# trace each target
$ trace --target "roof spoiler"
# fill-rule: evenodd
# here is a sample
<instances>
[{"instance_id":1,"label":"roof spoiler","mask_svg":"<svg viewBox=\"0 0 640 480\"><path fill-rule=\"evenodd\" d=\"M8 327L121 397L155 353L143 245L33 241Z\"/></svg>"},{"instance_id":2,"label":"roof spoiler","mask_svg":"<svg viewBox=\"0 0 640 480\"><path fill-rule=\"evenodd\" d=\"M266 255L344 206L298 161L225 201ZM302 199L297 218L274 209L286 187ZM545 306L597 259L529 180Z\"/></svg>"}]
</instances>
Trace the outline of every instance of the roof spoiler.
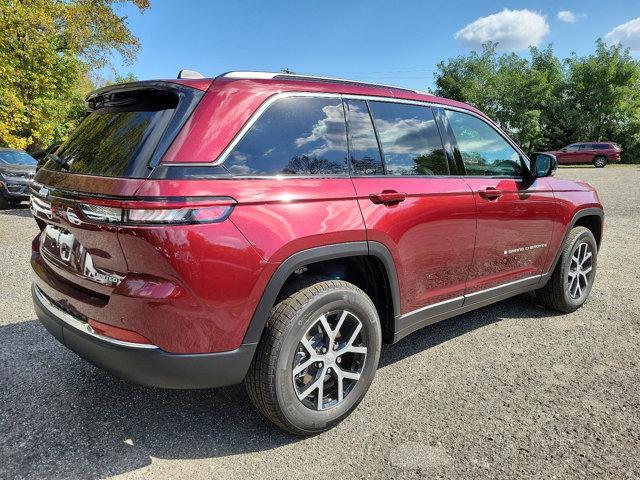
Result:
<instances>
[{"instance_id":1,"label":"roof spoiler","mask_svg":"<svg viewBox=\"0 0 640 480\"><path fill-rule=\"evenodd\" d=\"M201 79L206 78L202 74L196 71L187 69L183 69L179 71L177 78L180 79Z\"/></svg>"}]
</instances>

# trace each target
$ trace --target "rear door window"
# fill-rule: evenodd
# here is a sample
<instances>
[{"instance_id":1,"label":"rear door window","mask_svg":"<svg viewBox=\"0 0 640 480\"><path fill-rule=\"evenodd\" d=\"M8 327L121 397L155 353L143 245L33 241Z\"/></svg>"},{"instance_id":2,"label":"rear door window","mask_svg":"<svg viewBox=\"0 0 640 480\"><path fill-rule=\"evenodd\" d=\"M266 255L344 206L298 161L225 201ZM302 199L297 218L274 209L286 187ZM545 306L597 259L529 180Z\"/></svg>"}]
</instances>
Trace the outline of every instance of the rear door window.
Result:
<instances>
[{"instance_id":1,"label":"rear door window","mask_svg":"<svg viewBox=\"0 0 640 480\"><path fill-rule=\"evenodd\" d=\"M141 88L142 89L108 92L90 98L88 114L69 138L54 154L55 161L50 159L45 168L73 173L115 177L146 178L150 172L149 163L154 153L162 142L166 148L170 139L161 140L172 123L175 131L184 121L201 96L201 92L180 92L171 89ZM177 118L176 111L184 118Z\"/></svg>"},{"instance_id":2,"label":"rear door window","mask_svg":"<svg viewBox=\"0 0 640 480\"><path fill-rule=\"evenodd\" d=\"M432 111L429 107L417 105L373 101L369 104L381 144L387 175L445 175L449 173L440 134Z\"/></svg>"},{"instance_id":3,"label":"rear door window","mask_svg":"<svg viewBox=\"0 0 640 480\"><path fill-rule=\"evenodd\" d=\"M340 98L308 97L299 96L280 99L273 104L260 116L232 150L222 165L234 176L261 176L284 175L300 176L317 175L342 175L347 173L347 145L344 109Z\"/></svg>"},{"instance_id":4,"label":"rear door window","mask_svg":"<svg viewBox=\"0 0 640 480\"><path fill-rule=\"evenodd\" d=\"M348 114L349 152L352 172L356 175L384 175L384 170L382 160L375 132L366 101L362 100L346 100L345 103Z\"/></svg>"}]
</instances>

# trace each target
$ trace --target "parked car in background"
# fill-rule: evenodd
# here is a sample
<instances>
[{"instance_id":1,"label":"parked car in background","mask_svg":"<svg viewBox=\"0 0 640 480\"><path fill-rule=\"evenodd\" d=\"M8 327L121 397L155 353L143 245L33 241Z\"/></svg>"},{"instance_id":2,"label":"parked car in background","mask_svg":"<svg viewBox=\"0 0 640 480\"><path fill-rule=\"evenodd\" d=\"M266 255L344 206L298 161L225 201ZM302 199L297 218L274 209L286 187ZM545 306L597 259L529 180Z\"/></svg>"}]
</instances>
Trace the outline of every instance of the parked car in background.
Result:
<instances>
[{"instance_id":1,"label":"parked car in background","mask_svg":"<svg viewBox=\"0 0 640 480\"><path fill-rule=\"evenodd\" d=\"M593 164L597 168L603 168L609 163L616 163L620 161L621 157L621 148L613 142L587 142L583 143L575 143L567 146L560 150L548 152L556 156L559 165Z\"/></svg>"},{"instance_id":2,"label":"parked car in background","mask_svg":"<svg viewBox=\"0 0 640 480\"><path fill-rule=\"evenodd\" d=\"M364 397L378 367L382 342L393 343L427 325L527 291L536 291L542 304L565 313L581 308L593 285L604 214L595 189L585 183L553 178L556 162L551 154L526 155L494 122L472 106L410 90L350 81L265 72L233 72L218 77L141 82L110 86L92 93L87 102L88 114L78 128L38 172L32 188L32 211L40 230L32 242L33 298L38 318L58 341L94 364L136 383L169 388L207 388L245 382L250 399L264 416L290 432L305 436L331 428L347 416Z\"/></svg>"},{"instance_id":3,"label":"parked car in background","mask_svg":"<svg viewBox=\"0 0 640 480\"><path fill-rule=\"evenodd\" d=\"M17 204L23 201L29 200L29 187L35 175L37 161L24 151L7 148L0 148L0 209L6 209L12 204Z\"/></svg>"}]
</instances>

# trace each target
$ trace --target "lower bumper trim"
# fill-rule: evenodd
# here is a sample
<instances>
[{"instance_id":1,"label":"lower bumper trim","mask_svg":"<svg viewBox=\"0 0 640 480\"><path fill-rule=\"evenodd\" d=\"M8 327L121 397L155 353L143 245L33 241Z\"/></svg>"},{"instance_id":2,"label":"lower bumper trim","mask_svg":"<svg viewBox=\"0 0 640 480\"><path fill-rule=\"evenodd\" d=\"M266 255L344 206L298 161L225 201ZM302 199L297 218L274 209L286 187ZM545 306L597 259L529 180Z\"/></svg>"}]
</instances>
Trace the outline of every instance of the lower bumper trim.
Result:
<instances>
[{"instance_id":1,"label":"lower bumper trim","mask_svg":"<svg viewBox=\"0 0 640 480\"><path fill-rule=\"evenodd\" d=\"M154 346L146 345L153 348L139 348L140 344L127 345L128 342L113 341L84 329L70 324L69 319L60 314L61 310L49 308L51 304L39 291L38 287L34 284L31 289L35 308L39 320L52 335L68 348L89 362L126 380L146 386L175 389L213 388L240 383L244 378L255 353L256 344L243 344L237 350L215 353L193 354L174 354L166 352Z\"/></svg>"}]
</instances>

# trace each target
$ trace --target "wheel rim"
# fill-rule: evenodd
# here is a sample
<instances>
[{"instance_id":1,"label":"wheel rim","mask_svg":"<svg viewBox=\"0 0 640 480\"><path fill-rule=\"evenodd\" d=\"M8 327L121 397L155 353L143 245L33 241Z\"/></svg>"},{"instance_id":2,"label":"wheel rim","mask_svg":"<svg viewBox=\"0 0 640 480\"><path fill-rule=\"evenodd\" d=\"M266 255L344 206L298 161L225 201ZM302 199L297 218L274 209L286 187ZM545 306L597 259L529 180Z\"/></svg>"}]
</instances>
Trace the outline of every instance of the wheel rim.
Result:
<instances>
[{"instance_id":1,"label":"wheel rim","mask_svg":"<svg viewBox=\"0 0 640 480\"><path fill-rule=\"evenodd\" d=\"M336 310L323 315L316 319L302 337L299 343L293 360L292 371L293 384L299 400L308 408L319 411L335 407L344 401L360 379L367 356L367 340L362 323L355 314L347 310Z\"/></svg>"},{"instance_id":2,"label":"wheel rim","mask_svg":"<svg viewBox=\"0 0 640 480\"><path fill-rule=\"evenodd\" d=\"M572 253L567 280L567 287L570 297L575 300L582 298L587 292L592 279L593 269L593 253L590 245L586 242L582 242L575 247Z\"/></svg>"},{"instance_id":3,"label":"wheel rim","mask_svg":"<svg viewBox=\"0 0 640 480\"><path fill-rule=\"evenodd\" d=\"M602 158L598 158L597 160L596 158L596 166L603 166L604 164L604 160Z\"/></svg>"}]
</instances>

